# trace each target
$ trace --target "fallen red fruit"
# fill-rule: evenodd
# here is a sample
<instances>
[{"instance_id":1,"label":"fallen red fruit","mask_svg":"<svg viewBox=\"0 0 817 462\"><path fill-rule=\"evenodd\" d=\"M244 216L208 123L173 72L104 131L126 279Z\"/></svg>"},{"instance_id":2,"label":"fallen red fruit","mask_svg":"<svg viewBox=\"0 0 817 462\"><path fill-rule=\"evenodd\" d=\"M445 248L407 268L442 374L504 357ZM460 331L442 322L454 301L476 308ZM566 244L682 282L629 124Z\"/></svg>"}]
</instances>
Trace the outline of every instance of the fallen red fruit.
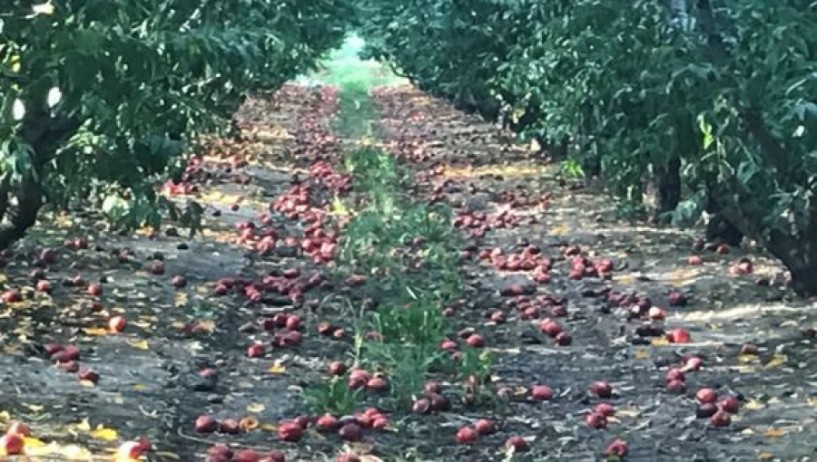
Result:
<instances>
[{"instance_id":1,"label":"fallen red fruit","mask_svg":"<svg viewBox=\"0 0 817 462\"><path fill-rule=\"evenodd\" d=\"M258 343L254 343L248 347L247 352L247 356L251 358L255 358L263 356L265 352L265 348L263 344Z\"/></svg>"},{"instance_id":2,"label":"fallen red fruit","mask_svg":"<svg viewBox=\"0 0 817 462\"><path fill-rule=\"evenodd\" d=\"M385 430L389 425L389 421L386 417L382 416L378 416L373 418L371 425L371 429L372 428L376 430Z\"/></svg>"},{"instance_id":3,"label":"fallen red fruit","mask_svg":"<svg viewBox=\"0 0 817 462\"><path fill-rule=\"evenodd\" d=\"M544 401L549 400L553 397L553 390L549 387L545 385L535 385L531 391L531 395L533 399L538 400Z\"/></svg>"},{"instance_id":4,"label":"fallen red fruit","mask_svg":"<svg viewBox=\"0 0 817 462\"><path fill-rule=\"evenodd\" d=\"M354 423L347 423L338 430L338 434L340 438L346 441L355 442L359 442L362 438L363 430L358 424Z\"/></svg>"},{"instance_id":5,"label":"fallen red fruit","mask_svg":"<svg viewBox=\"0 0 817 462\"><path fill-rule=\"evenodd\" d=\"M233 462L259 462L260 457L258 453L251 449L244 449L236 452L233 458Z\"/></svg>"},{"instance_id":6,"label":"fallen red fruit","mask_svg":"<svg viewBox=\"0 0 817 462\"><path fill-rule=\"evenodd\" d=\"M343 375L347 369L346 364L340 361L335 361L329 364L328 370L330 375L335 376Z\"/></svg>"},{"instance_id":7,"label":"fallen red fruit","mask_svg":"<svg viewBox=\"0 0 817 462\"><path fill-rule=\"evenodd\" d=\"M54 262L56 259L56 254L54 250L52 249L43 249L40 254L39 259L41 262L49 264Z\"/></svg>"},{"instance_id":8,"label":"fallen red fruit","mask_svg":"<svg viewBox=\"0 0 817 462\"><path fill-rule=\"evenodd\" d=\"M52 285L50 281L43 279L37 282L36 286L36 290L40 292L43 292L48 293L52 291Z\"/></svg>"},{"instance_id":9,"label":"fallen red fruit","mask_svg":"<svg viewBox=\"0 0 817 462\"><path fill-rule=\"evenodd\" d=\"M690 371L696 371L700 369L702 365L702 361L699 357L693 356L688 358L687 358L684 369Z\"/></svg>"},{"instance_id":10,"label":"fallen red fruit","mask_svg":"<svg viewBox=\"0 0 817 462\"><path fill-rule=\"evenodd\" d=\"M593 412L589 412L585 417L585 422L588 427L596 429L601 429L607 427L607 419L604 415Z\"/></svg>"},{"instance_id":11,"label":"fallen red fruit","mask_svg":"<svg viewBox=\"0 0 817 462\"><path fill-rule=\"evenodd\" d=\"M470 346L474 348L480 348L485 346L485 340L481 335L477 334L472 334L466 339L466 343Z\"/></svg>"},{"instance_id":12,"label":"fallen red fruit","mask_svg":"<svg viewBox=\"0 0 817 462\"><path fill-rule=\"evenodd\" d=\"M372 377L366 384L366 389L370 391L376 392L380 392L385 391L388 387L387 382L383 378L379 377Z\"/></svg>"},{"instance_id":13,"label":"fallen red fruit","mask_svg":"<svg viewBox=\"0 0 817 462\"><path fill-rule=\"evenodd\" d=\"M215 444L209 448L207 452L208 456L216 459L219 458L230 460L233 458L233 451L229 447L224 444Z\"/></svg>"},{"instance_id":14,"label":"fallen red fruit","mask_svg":"<svg viewBox=\"0 0 817 462\"><path fill-rule=\"evenodd\" d=\"M667 384L667 388L670 392L678 394L682 393L686 390L686 386L684 381L680 380L670 380Z\"/></svg>"},{"instance_id":15,"label":"fallen red fruit","mask_svg":"<svg viewBox=\"0 0 817 462\"><path fill-rule=\"evenodd\" d=\"M703 261L701 257L697 255L693 255L689 257L688 258L688 264L691 265L696 266L700 265L704 262Z\"/></svg>"},{"instance_id":16,"label":"fallen red fruit","mask_svg":"<svg viewBox=\"0 0 817 462\"><path fill-rule=\"evenodd\" d=\"M682 328L677 328L668 332L666 335L667 340L671 343L690 343L691 337L688 331Z\"/></svg>"},{"instance_id":17,"label":"fallen red fruit","mask_svg":"<svg viewBox=\"0 0 817 462\"><path fill-rule=\"evenodd\" d=\"M551 337L555 337L559 334L563 332L562 327L557 323L549 319L546 319L541 322L539 326L540 331L545 334Z\"/></svg>"},{"instance_id":18,"label":"fallen red fruit","mask_svg":"<svg viewBox=\"0 0 817 462\"><path fill-rule=\"evenodd\" d=\"M590 391L597 396L601 398L608 398L612 396L613 386L606 382L601 381L595 382L590 386Z\"/></svg>"},{"instance_id":19,"label":"fallen red fruit","mask_svg":"<svg viewBox=\"0 0 817 462\"><path fill-rule=\"evenodd\" d=\"M17 434L7 434L0 438L0 450L4 451L5 455L18 455L22 453L24 446L24 440L22 436Z\"/></svg>"},{"instance_id":20,"label":"fallen red fruit","mask_svg":"<svg viewBox=\"0 0 817 462\"><path fill-rule=\"evenodd\" d=\"M65 362L78 360L80 356L80 352L78 347L74 345L66 345L52 355L51 359L61 363Z\"/></svg>"},{"instance_id":21,"label":"fallen red fruit","mask_svg":"<svg viewBox=\"0 0 817 462\"><path fill-rule=\"evenodd\" d=\"M12 289L7 291L2 294L2 300L7 304L20 302L22 301L22 297L19 291L15 289Z\"/></svg>"},{"instance_id":22,"label":"fallen red fruit","mask_svg":"<svg viewBox=\"0 0 817 462\"><path fill-rule=\"evenodd\" d=\"M226 434L238 434L241 429L239 425L239 422L233 419L225 419L224 421L220 422L219 429L220 432Z\"/></svg>"},{"instance_id":23,"label":"fallen red fruit","mask_svg":"<svg viewBox=\"0 0 817 462\"><path fill-rule=\"evenodd\" d=\"M277 433L279 438L284 441L289 442L296 442L300 440L303 433L303 429L301 425L296 422L290 421L283 422L278 426Z\"/></svg>"},{"instance_id":24,"label":"fallen red fruit","mask_svg":"<svg viewBox=\"0 0 817 462\"><path fill-rule=\"evenodd\" d=\"M730 425L731 421L730 415L726 412L718 411L710 418L709 422L711 426L716 427L724 427Z\"/></svg>"},{"instance_id":25,"label":"fallen red fruit","mask_svg":"<svg viewBox=\"0 0 817 462\"><path fill-rule=\"evenodd\" d=\"M259 460L259 462L285 462L286 458L284 453L280 451L271 451Z\"/></svg>"},{"instance_id":26,"label":"fallen red fruit","mask_svg":"<svg viewBox=\"0 0 817 462\"><path fill-rule=\"evenodd\" d=\"M665 378L667 383L675 380L684 381L685 379L685 375L683 371L676 368L672 368L667 371Z\"/></svg>"},{"instance_id":27,"label":"fallen red fruit","mask_svg":"<svg viewBox=\"0 0 817 462\"><path fill-rule=\"evenodd\" d=\"M525 452L529 450L529 446L526 440L519 436L511 436L506 440L505 445L506 448L511 449L516 452Z\"/></svg>"},{"instance_id":28,"label":"fallen red fruit","mask_svg":"<svg viewBox=\"0 0 817 462\"><path fill-rule=\"evenodd\" d=\"M338 419L330 414L326 414L317 418L315 423L315 427L319 430L324 431L334 430L338 424Z\"/></svg>"},{"instance_id":29,"label":"fallen red fruit","mask_svg":"<svg viewBox=\"0 0 817 462\"><path fill-rule=\"evenodd\" d=\"M697 407L696 412L696 418L708 418L712 416L718 412L718 407L711 403L705 403L707 404L702 404Z\"/></svg>"},{"instance_id":30,"label":"fallen red fruit","mask_svg":"<svg viewBox=\"0 0 817 462\"><path fill-rule=\"evenodd\" d=\"M622 458L626 456L628 452L628 444L625 440L617 439L609 443L604 452L604 455L608 457L614 456L615 457Z\"/></svg>"},{"instance_id":31,"label":"fallen red fruit","mask_svg":"<svg viewBox=\"0 0 817 462\"><path fill-rule=\"evenodd\" d=\"M428 393L441 393L442 391L442 386L439 382L433 381L428 381L424 386L424 391Z\"/></svg>"},{"instance_id":32,"label":"fallen red fruit","mask_svg":"<svg viewBox=\"0 0 817 462\"><path fill-rule=\"evenodd\" d=\"M708 403L715 403L717 399L717 393L714 389L708 388L701 388L696 393L696 398L701 404Z\"/></svg>"},{"instance_id":33,"label":"fallen red fruit","mask_svg":"<svg viewBox=\"0 0 817 462\"><path fill-rule=\"evenodd\" d=\"M556 343L561 346L569 346L572 342L572 336L571 336L565 332L560 332L555 338Z\"/></svg>"},{"instance_id":34,"label":"fallen red fruit","mask_svg":"<svg viewBox=\"0 0 817 462\"><path fill-rule=\"evenodd\" d=\"M78 372L78 376L80 380L87 381L96 384L99 380L99 374L91 369L89 368L80 368Z\"/></svg>"},{"instance_id":35,"label":"fallen red fruit","mask_svg":"<svg viewBox=\"0 0 817 462\"><path fill-rule=\"evenodd\" d=\"M722 399L718 404L719 408L724 411L732 414L736 414L739 410L740 404L739 400L733 396L727 396Z\"/></svg>"},{"instance_id":36,"label":"fallen red fruit","mask_svg":"<svg viewBox=\"0 0 817 462\"><path fill-rule=\"evenodd\" d=\"M186 286L187 284L186 278L180 275L175 275L171 280L171 285L175 288L182 288Z\"/></svg>"},{"instance_id":37,"label":"fallen red fruit","mask_svg":"<svg viewBox=\"0 0 817 462\"><path fill-rule=\"evenodd\" d=\"M212 433L216 431L219 427L219 422L210 415L201 415L195 420L194 427L196 432L203 433Z\"/></svg>"},{"instance_id":38,"label":"fallen red fruit","mask_svg":"<svg viewBox=\"0 0 817 462\"><path fill-rule=\"evenodd\" d=\"M126 324L126 319L121 316L115 316L110 319L108 324L110 332L119 333L125 330Z\"/></svg>"},{"instance_id":39,"label":"fallen red fruit","mask_svg":"<svg viewBox=\"0 0 817 462\"><path fill-rule=\"evenodd\" d=\"M480 435L486 435L494 433L496 429L492 421L485 419L479 419L474 424L474 428L476 432Z\"/></svg>"},{"instance_id":40,"label":"fallen red fruit","mask_svg":"<svg viewBox=\"0 0 817 462\"><path fill-rule=\"evenodd\" d=\"M479 435L476 430L470 427L466 426L460 428L455 435L455 439L457 443L462 444L468 444L473 443L477 441Z\"/></svg>"},{"instance_id":41,"label":"fallen red fruit","mask_svg":"<svg viewBox=\"0 0 817 462\"><path fill-rule=\"evenodd\" d=\"M651 319L656 320L664 320L666 316L666 311L661 308L653 306L654 307L649 308L648 313L648 315Z\"/></svg>"},{"instance_id":42,"label":"fallen red fruit","mask_svg":"<svg viewBox=\"0 0 817 462\"><path fill-rule=\"evenodd\" d=\"M426 398L420 398L413 403L412 408L412 412L416 414L425 414L429 412L431 407L430 400Z\"/></svg>"},{"instance_id":43,"label":"fallen red fruit","mask_svg":"<svg viewBox=\"0 0 817 462\"><path fill-rule=\"evenodd\" d=\"M611 417L615 414L615 410L614 406L608 403L598 403L592 412L600 414L606 417Z\"/></svg>"},{"instance_id":44,"label":"fallen red fruit","mask_svg":"<svg viewBox=\"0 0 817 462\"><path fill-rule=\"evenodd\" d=\"M144 453L150 450L150 445L144 441L128 441L121 444L118 448L116 454L117 459L122 459L126 460L135 459L139 460Z\"/></svg>"},{"instance_id":45,"label":"fallen red fruit","mask_svg":"<svg viewBox=\"0 0 817 462\"><path fill-rule=\"evenodd\" d=\"M98 297L103 294L102 293L102 285L98 283L94 282L88 284L88 295L92 296L93 297Z\"/></svg>"},{"instance_id":46,"label":"fallen red fruit","mask_svg":"<svg viewBox=\"0 0 817 462\"><path fill-rule=\"evenodd\" d=\"M454 341L447 339L448 340L444 340L441 344L441 349L445 351L454 351L457 349L457 345Z\"/></svg>"},{"instance_id":47,"label":"fallen red fruit","mask_svg":"<svg viewBox=\"0 0 817 462\"><path fill-rule=\"evenodd\" d=\"M30 428L24 423L18 421L14 421L7 427L6 434L15 434L24 437L30 437L31 435Z\"/></svg>"}]
</instances>

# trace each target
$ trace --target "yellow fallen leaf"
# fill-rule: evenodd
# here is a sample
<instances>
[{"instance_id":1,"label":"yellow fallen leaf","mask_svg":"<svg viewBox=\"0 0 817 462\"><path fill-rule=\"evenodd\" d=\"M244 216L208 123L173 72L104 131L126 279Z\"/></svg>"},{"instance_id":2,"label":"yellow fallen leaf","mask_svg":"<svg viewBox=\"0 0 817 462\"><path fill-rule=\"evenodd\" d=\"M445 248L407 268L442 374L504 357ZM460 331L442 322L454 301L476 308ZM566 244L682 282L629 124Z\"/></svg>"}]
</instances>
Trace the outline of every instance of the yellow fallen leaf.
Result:
<instances>
[{"instance_id":1,"label":"yellow fallen leaf","mask_svg":"<svg viewBox=\"0 0 817 462\"><path fill-rule=\"evenodd\" d=\"M146 388L146 386L142 384L138 384L138 383L133 385L133 389L136 391L144 391Z\"/></svg>"},{"instance_id":2,"label":"yellow fallen leaf","mask_svg":"<svg viewBox=\"0 0 817 462\"><path fill-rule=\"evenodd\" d=\"M7 281L7 277L5 273L0 273L0 283L5 283Z\"/></svg>"},{"instance_id":3,"label":"yellow fallen leaf","mask_svg":"<svg viewBox=\"0 0 817 462\"><path fill-rule=\"evenodd\" d=\"M563 236L568 234L569 230L567 226L565 225L560 225L553 227L550 232L551 235L559 236Z\"/></svg>"},{"instance_id":4,"label":"yellow fallen leaf","mask_svg":"<svg viewBox=\"0 0 817 462\"><path fill-rule=\"evenodd\" d=\"M669 345L669 341L664 337L657 337L652 339L651 344L651 345L656 346L664 346Z\"/></svg>"},{"instance_id":5,"label":"yellow fallen leaf","mask_svg":"<svg viewBox=\"0 0 817 462\"><path fill-rule=\"evenodd\" d=\"M775 354L769 362L764 365L764 368L774 368L786 363L788 359L786 355L779 354Z\"/></svg>"},{"instance_id":6,"label":"yellow fallen leaf","mask_svg":"<svg viewBox=\"0 0 817 462\"><path fill-rule=\"evenodd\" d=\"M80 423L76 424L75 428L80 431L82 431L86 432L91 431L91 427L89 422L87 418L83 419Z\"/></svg>"},{"instance_id":7,"label":"yellow fallen leaf","mask_svg":"<svg viewBox=\"0 0 817 462\"><path fill-rule=\"evenodd\" d=\"M251 404L247 406L247 411L251 413L260 413L264 411L265 410L265 406L263 404L259 403L251 403Z\"/></svg>"},{"instance_id":8,"label":"yellow fallen leaf","mask_svg":"<svg viewBox=\"0 0 817 462\"><path fill-rule=\"evenodd\" d=\"M44 442L36 438L30 437L25 437L23 438L24 442L24 446L28 452L29 449L45 446Z\"/></svg>"},{"instance_id":9,"label":"yellow fallen leaf","mask_svg":"<svg viewBox=\"0 0 817 462\"><path fill-rule=\"evenodd\" d=\"M737 365L733 368L739 373L747 374L749 373L753 373L757 371L757 367L756 367L752 365Z\"/></svg>"},{"instance_id":10,"label":"yellow fallen leaf","mask_svg":"<svg viewBox=\"0 0 817 462\"><path fill-rule=\"evenodd\" d=\"M245 431L250 431L259 428L259 422L256 418L251 416L247 416L240 419L239 424L239 428Z\"/></svg>"},{"instance_id":11,"label":"yellow fallen leaf","mask_svg":"<svg viewBox=\"0 0 817 462\"><path fill-rule=\"evenodd\" d=\"M765 405L764 405L758 401L751 399L750 399L743 405L744 409L749 410L756 410L761 409L765 407Z\"/></svg>"},{"instance_id":12,"label":"yellow fallen leaf","mask_svg":"<svg viewBox=\"0 0 817 462\"><path fill-rule=\"evenodd\" d=\"M93 438L105 441L115 441L118 437L116 430L112 429L100 425L90 433Z\"/></svg>"},{"instance_id":13,"label":"yellow fallen leaf","mask_svg":"<svg viewBox=\"0 0 817 462\"><path fill-rule=\"evenodd\" d=\"M514 395L518 396L522 396L527 394L528 393L528 389L526 387L522 386L517 386L514 390Z\"/></svg>"},{"instance_id":14,"label":"yellow fallen leaf","mask_svg":"<svg viewBox=\"0 0 817 462\"><path fill-rule=\"evenodd\" d=\"M760 361L760 359L757 355L749 354L741 354L739 355L738 356L738 361L744 363L755 363Z\"/></svg>"},{"instance_id":15,"label":"yellow fallen leaf","mask_svg":"<svg viewBox=\"0 0 817 462\"><path fill-rule=\"evenodd\" d=\"M266 424L261 424L259 428L264 431L271 432L276 432L277 430L277 426L273 424L265 423Z\"/></svg>"},{"instance_id":16,"label":"yellow fallen leaf","mask_svg":"<svg viewBox=\"0 0 817 462\"><path fill-rule=\"evenodd\" d=\"M778 429L771 427L773 428L768 428L764 433L765 436L772 438L777 438L785 434L786 434L786 432L782 430Z\"/></svg>"},{"instance_id":17,"label":"yellow fallen leaf","mask_svg":"<svg viewBox=\"0 0 817 462\"><path fill-rule=\"evenodd\" d=\"M89 380L80 380L80 385L84 387L92 388L96 386L97 385L93 382Z\"/></svg>"},{"instance_id":18,"label":"yellow fallen leaf","mask_svg":"<svg viewBox=\"0 0 817 462\"><path fill-rule=\"evenodd\" d=\"M187 293L183 292L178 292L175 294L174 301L174 305L177 307L183 306L187 304L188 302L188 297Z\"/></svg>"},{"instance_id":19,"label":"yellow fallen leaf","mask_svg":"<svg viewBox=\"0 0 817 462\"><path fill-rule=\"evenodd\" d=\"M770 453L766 452L762 452L758 454L758 460L761 461L769 461L774 459L774 455Z\"/></svg>"},{"instance_id":20,"label":"yellow fallen leaf","mask_svg":"<svg viewBox=\"0 0 817 462\"><path fill-rule=\"evenodd\" d=\"M817 407L817 398L816 398L811 397L807 398L807 404L813 407Z\"/></svg>"},{"instance_id":21,"label":"yellow fallen leaf","mask_svg":"<svg viewBox=\"0 0 817 462\"><path fill-rule=\"evenodd\" d=\"M147 341L145 340L140 340L142 341L137 341L130 344L135 348L142 350L147 350L149 349L149 345Z\"/></svg>"},{"instance_id":22,"label":"yellow fallen leaf","mask_svg":"<svg viewBox=\"0 0 817 462\"><path fill-rule=\"evenodd\" d=\"M271 374L275 374L278 375L282 374L286 372L286 367L282 365L279 361L276 361L268 370Z\"/></svg>"},{"instance_id":23,"label":"yellow fallen leaf","mask_svg":"<svg viewBox=\"0 0 817 462\"><path fill-rule=\"evenodd\" d=\"M107 328L95 327L93 328L83 328L83 330L87 335L96 336L105 336L109 334L109 330Z\"/></svg>"},{"instance_id":24,"label":"yellow fallen leaf","mask_svg":"<svg viewBox=\"0 0 817 462\"><path fill-rule=\"evenodd\" d=\"M635 350L634 355L635 358L641 360L645 360L650 358L651 356L651 352L647 349L642 349L640 348Z\"/></svg>"},{"instance_id":25,"label":"yellow fallen leaf","mask_svg":"<svg viewBox=\"0 0 817 462\"><path fill-rule=\"evenodd\" d=\"M619 275L614 278L614 279L617 283L625 285L630 285L634 283L635 282L635 278L631 275Z\"/></svg>"}]
</instances>

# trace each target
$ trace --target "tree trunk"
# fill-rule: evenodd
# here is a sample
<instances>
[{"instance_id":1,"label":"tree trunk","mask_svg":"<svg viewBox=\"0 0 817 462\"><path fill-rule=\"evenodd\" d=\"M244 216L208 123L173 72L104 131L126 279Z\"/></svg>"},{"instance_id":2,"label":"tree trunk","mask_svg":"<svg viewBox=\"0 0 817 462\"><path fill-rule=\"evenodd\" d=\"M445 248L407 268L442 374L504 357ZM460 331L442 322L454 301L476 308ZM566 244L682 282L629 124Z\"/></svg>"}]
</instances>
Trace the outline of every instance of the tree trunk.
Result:
<instances>
[{"instance_id":1,"label":"tree trunk","mask_svg":"<svg viewBox=\"0 0 817 462\"><path fill-rule=\"evenodd\" d=\"M3 213L0 219L0 249L5 249L25 235L26 231L36 223L38 214L45 201L43 186L45 168L65 142L77 132L81 125L81 121L71 118L53 118L47 111L31 111L24 119L20 133L23 139L30 147L30 160L31 170L25 173L23 178L16 182L5 179L0 184L0 203L3 207ZM16 203L11 202L11 198L16 199Z\"/></svg>"},{"instance_id":2,"label":"tree trunk","mask_svg":"<svg viewBox=\"0 0 817 462\"><path fill-rule=\"evenodd\" d=\"M791 274L793 291L800 296L807 297L817 296L817 234L804 235L796 240L782 234L773 232L767 247L771 253L782 261Z\"/></svg>"},{"instance_id":3,"label":"tree trunk","mask_svg":"<svg viewBox=\"0 0 817 462\"><path fill-rule=\"evenodd\" d=\"M680 201L681 195L681 177L680 173L681 165L681 161L679 157L673 157L666 166L656 168L655 176L656 185L655 189L657 210L654 219L658 221L670 222L666 215L676 209Z\"/></svg>"}]
</instances>

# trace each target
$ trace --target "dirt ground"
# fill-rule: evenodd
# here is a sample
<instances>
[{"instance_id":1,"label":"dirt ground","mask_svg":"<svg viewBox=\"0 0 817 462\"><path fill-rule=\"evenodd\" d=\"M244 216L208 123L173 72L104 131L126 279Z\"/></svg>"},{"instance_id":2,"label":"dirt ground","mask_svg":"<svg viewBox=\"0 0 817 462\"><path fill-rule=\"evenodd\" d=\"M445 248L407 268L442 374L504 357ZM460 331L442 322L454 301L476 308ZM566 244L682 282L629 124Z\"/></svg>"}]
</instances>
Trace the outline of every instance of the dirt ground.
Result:
<instances>
[{"instance_id":1,"label":"dirt ground","mask_svg":"<svg viewBox=\"0 0 817 462\"><path fill-rule=\"evenodd\" d=\"M560 180L555 166L544 164L523 147L511 145L497 128L405 86L374 91L381 140L414 171L417 200L445 200L457 210L484 213L494 225L479 237L462 228L470 254L461 267L468 280L467 303L452 316L458 330L470 327L485 336L486 348L497 354L490 387L501 396L480 407L454 406L451 411L427 415L393 412L390 431L368 433L363 442L350 444L310 428L299 443L280 442L276 432L280 421L309 413L300 395L323 377L329 361L345 359L355 346L351 335L334 338L317 334L321 321L353 331L347 310L334 296L348 291L332 275L332 266L300 251L295 242L258 253L259 238L242 239L242 223L267 221L262 229L300 239L309 225L302 217L329 211L335 177L315 175L299 217L270 210L270 203L293 200L292 191L319 160L341 169L345 143L335 131L338 106L334 92L291 85L274 96L252 99L239 115L244 140L221 140L185 183L198 191L191 194L208 207L205 233L191 238L173 229L123 236L106 232L93 216L76 214L44 223L4 257L4 290L21 292L21 300L0 305L0 420L24 420L32 429L28 460L107 460L122 442L147 436L154 448L143 458L154 461L203 460L210 445L219 442L238 448L283 451L291 461L332 461L339 452L353 451L374 460L471 461L603 461L605 447L617 437L627 441L631 461L806 461L815 459L817 367L813 358L814 303L796 299L780 284L782 268L756 251L734 248L727 254L692 249L697 230L659 229L618 220L610 196ZM532 244L553 261L549 283L534 283L532 271L501 271L479 252L501 249L506 256ZM249 359L246 349L256 341L268 344L277 335L259 327L258 320L286 312L300 315L302 340ZM737 397L741 405L728 426L716 428L696 415L696 390L706 387ZM99 373L96 385L55 364L45 351L49 343L79 346L79 364ZM192 423L202 413L240 422L240 434L196 434ZM457 429L480 418L494 419L499 430L468 446L455 443ZM263 293L254 302L242 288L265 278L302 284L304 293ZM571 255L575 250L594 262L612 260L605 277L571 278ZM701 358L701 370L686 370L686 391L671 393L664 382L668 369L683 366L691 355ZM617 302L631 293L665 310L665 320L633 319L633 303ZM584 416L603 400L616 408L605 429L588 428ZM553 318L573 339L561 347L539 329L544 317ZM503 445L509 436L525 437L530 451L508 454ZM587 390L596 381L610 382L612 397L599 400ZM546 402L529 398L532 386L551 386L555 396ZM679 327L689 332L691 343L669 343L663 335ZM128 321L123 333L110 333L108 319L119 314ZM737 276L731 268L744 256L752 262L752 273ZM523 286L531 303L504 294L514 284ZM36 278L51 280L51 293L36 290ZM54 262L42 263L45 248L54 249ZM102 295L89 294L88 285L100 282ZM186 278L185 287L173 287L174 275ZM88 241L88 249L74 248L77 238ZM703 257L700 265L689 264L691 254ZM488 318L502 310L502 323ZM330 218L327 232L339 230Z\"/></svg>"}]
</instances>

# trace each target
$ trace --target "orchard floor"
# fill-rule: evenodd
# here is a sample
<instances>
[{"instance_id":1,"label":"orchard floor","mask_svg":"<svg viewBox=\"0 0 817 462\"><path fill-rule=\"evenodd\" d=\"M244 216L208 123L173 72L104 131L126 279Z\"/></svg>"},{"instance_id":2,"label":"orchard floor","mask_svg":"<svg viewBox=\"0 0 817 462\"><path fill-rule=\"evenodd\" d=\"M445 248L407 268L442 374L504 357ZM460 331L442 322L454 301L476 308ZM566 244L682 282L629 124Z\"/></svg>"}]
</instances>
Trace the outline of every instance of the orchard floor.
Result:
<instances>
[{"instance_id":1,"label":"orchard floor","mask_svg":"<svg viewBox=\"0 0 817 462\"><path fill-rule=\"evenodd\" d=\"M193 238L176 236L172 229L126 236L109 233L91 217L60 218L43 224L5 256L4 286L22 292L23 301L0 305L0 420L22 420L32 428L28 460L108 460L121 442L146 436L154 445L146 461L202 460L213 442L261 451L283 450L291 461L328 461L344 450L384 461L586 461L603 460L604 447L617 437L629 442L628 461L803 461L815 459L817 376L813 339L803 333L817 318L810 303L797 300L777 285L759 287L758 278L779 279L780 267L759 254L734 248L728 255L692 251L693 233L617 221L609 195L560 182L555 169L508 142L494 127L404 86L374 91L378 137L414 170L417 200L439 197L455 207L518 220L467 239L473 257L462 264L469 284L467 302L451 316L456 329L474 328L497 355L491 389L510 389L510 396L468 409L456 401L452 411L426 415L390 413L391 430L366 433L364 442L349 444L310 428L299 443L282 443L275 432L277 423L307 412L300 394L322 378L331 360L347 360L354 347L350 312L340 298L356 295L297 247L280 247L263 256L254 250L258 238L242 239L236 226L266 213L270 219L263 229L274 229L279 236L304 236L304 220L270 212L270 202L292 200L293 177L305 179L317 160L324 160L340 171L347 143L335 131L338 103L332 92L290 85L273 97L255 98L241 112L243 141L223 140L190 178L191 196L207 206L206 232ZM536 296L566 297L567 314L556 319L573 338L570 346L559 346L538 330L540 319L525 320L503 289L518 281ZM693 342L673 345L659 337L642 337L635 331L647 321L629 318L630 308L611 307L606 290L647 296L668 314L657 326L688 329ZM550 283L534 284L528 271L501 271L476 257L480 250L501 248L506 255L519 250L528 242L553 259ZM229 287L235 279L253 281L268 275L302 284L319 271L327 280L299 298L267 293L253 302L240 289L216 296L216 280ZM304 341L294 347L267 349L261 358L247 358L247 346L274 338L258 326L257 319L283 312L300 314ZM714 428L696 417L695 391L704 386L741 398L741 408L728 427ZM96 386L54 365L42 348L49 342L79 345L81 364L100 374ZM600 401L587 392L594 381L611 382L616 413L605 429L588 429L583 417ZM577 245L590 260L613 259L610 278L570 279L566 245ZM195 433L192 423L202 413L239 420L244 430L236 435ZM686 372L686 393L672 393L665 388L665 372L690 354L702 358L703 368ZM467 446L454 443L456 429L483 417L496 421L499 431ZM301 212L329 208L333 176L313 174L317 182ZM43 248L55 249L56 261L44 265L53 289L50 294L36 291L30 275ZM509 455L502 446L509 436L525 436L531 451ZM730 264L745 256L754 263L754 273L738 277L729 271ZM556 392L551 401L531 401L529 389L544 383ZM317 335L321 321L347 329L347 335L338 339ZM109 333L108 319L122 314L128 322L122 333ZM669 306L668 293L680 290L689 301L683 306ZM89 249L67 248L62 242L85 237ZM102 295L88 295L87 282L102 281ZM504 310L506 321L497 325L487 317L496 310ZM686 260L699 252L704 264L692 267ZM186 287L173 288L171 278L184 275ZM553 317L547 306L540 306L540 317ZM216 376L202 377L203 369L215 369ZM86 283L66 281L80 274ZM165 272L154 271L162 259Z\"/></svg>"}]
</instances>

